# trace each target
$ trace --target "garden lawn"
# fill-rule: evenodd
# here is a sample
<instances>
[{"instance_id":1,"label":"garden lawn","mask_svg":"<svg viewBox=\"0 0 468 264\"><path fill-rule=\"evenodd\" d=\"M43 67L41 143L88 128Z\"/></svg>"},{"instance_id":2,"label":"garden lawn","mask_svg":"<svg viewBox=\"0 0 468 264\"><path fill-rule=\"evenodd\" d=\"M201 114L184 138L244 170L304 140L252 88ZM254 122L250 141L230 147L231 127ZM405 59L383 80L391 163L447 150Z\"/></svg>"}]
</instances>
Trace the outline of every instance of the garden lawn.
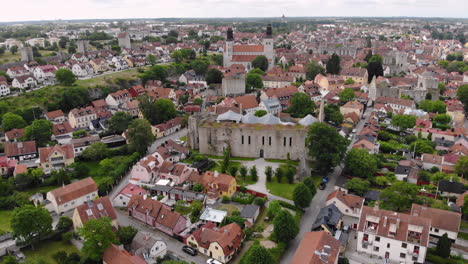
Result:
<instances>
[{"instance_id":1,"label":"garden lawn","mask_svg":"<svg viewBox=\"0 0 468 264\"><path fill-rule=\"evenodd\" d=\"M46 193L57 188L62 187L58 185L52 185L50 186L44 186L28 189L23 192L27 193L29 195L33 195L37 193Z\"/></svg>"},{"instance_id":2,"label":"garden lawn","mask_svg":"<svg viewBox=\"0 0 468 264\"><path fill-rule=\"evenodd\" d=\"M238 210L239 209L235 206L230 204L223 204L217 208L215 209L219 210L226 211L228 212L228 216L231 216L234 211Z\"/></svg>"},{"instance_id":3,"label":"garden lawn","mask_svg":"<svg viewBox=\"0 0 468 264\"><path fill-rule=\"evenodd\" d=\"M100 166L99 163L101 161L87 161L81 163L85 165L89 168L89 175L94 179L98 186L104 182L105 182L110 179L110 176L107 176L99 175ZM118 164L124 159L130 157L128 156L116 156L111 158Z\"/></svg>"},{"instance_id":4,"label":"garden lawn","mask_svg":"<svg viewBox=\"0 0 468 264\"><path fill-rule=\"evenodd\" d=\"M13 211L11 210L0 210L0 230L8 232L12 230L11 229L10 222L13 215Z\"/></svg>"},{"instance_id":5,"label":"garden lawn","mask_svg":"<svg viewBox=\"0 0 468 264\"><path fill-rule=\"evenodd\" d=\"M282 163L287 164L288 162L296 166L300 165L299 164L299 161L291 160L274 159L265 159L265 161L269 162L278 163Z\"/></svg>"},{"instance_id":6,"label":"garden lawn","mask_svg":"<svg viewBox=\"0 0 468 264\"><path fill-rule=\"evenodd\" d=\"M25 255L27 260L43 260L47 263L56 263L52 256L59 251L64 251L69 254L74 252L79 253L78 249L74 245L69 242L57 241L52 241L43 241L35 246L35 250L28 249L23 251Z\"/></svg>"},{"instance_id":7,"label":"garden lawn","mask_svg":"<svg viewBox=\"0 0 468 264\"><path fill-rule=\"evenodd\" d=\"M468 231L468 221L462 221L461 224L460 228L461 227L463 229L467 229Z\"/></svg>"},{"instance_id":8,"label":"garden lawn","mask_svg":"<svg viewBox=\"0 0 468 264\"><path fill-rule=\"evenodd\" d=\"M458 238L460 238L464 240L467 240L468 242L468 233L460 232L458 234Z\"/></svg>"},{"instance_id":9,"label":"garden lawn","mask_svg":"<svg viewBox=\"0 0 468 264\"><path fill-rule=\"evenodd\" d=\"M274 177L272 181L273 182L266 182L266 187L269 192L269 193L292 201L293 199L293 194L294 188L299 184L297 183L289 184L285 178L282 183L278 183Z\"/></svg>"},{"instance_id":10,"label":"garden lawn","mask_svg":"<svg viewBox=\"0 0 468 264\"><path fill-rule=\"evenodd\" d=\"M117 79L127 79L125 80L133 79L137 78L139 73L138 72L136 68L134 68L129 70L113 73L107 74L83 80L77 80L76 84L79 86L87 87L91 87L108 85L109 83L113 83Z\"/></svg>"}]
</instances>

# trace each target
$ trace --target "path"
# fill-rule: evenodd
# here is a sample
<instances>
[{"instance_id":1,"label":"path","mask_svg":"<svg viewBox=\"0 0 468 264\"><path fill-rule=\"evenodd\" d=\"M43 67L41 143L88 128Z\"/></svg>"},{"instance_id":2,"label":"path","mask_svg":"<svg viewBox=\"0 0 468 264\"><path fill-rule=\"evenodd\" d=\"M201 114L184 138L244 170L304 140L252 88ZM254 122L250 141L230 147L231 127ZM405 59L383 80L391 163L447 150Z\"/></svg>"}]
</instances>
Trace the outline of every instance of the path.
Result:
<instances>
[{"instance_id":1,"label":"path","mask_svg":"<svg viewBox=\"0 0 468 264\"><path fill-rule=\"evenodd\" d=\"M290 242L288 249L283 256L281 262L283 264L288 264L290 263L295 252L303 238L306 232L311 232L311 227L317 216L320 210L325 204L326 199L329 193L333 191L336 182L342 171L342 166L337 166L329 176L329 181L325 190L318 190L312 201L310 206L305 212L302 217L299 225L300 229L299 233L294 240ZM364 125L367 121L372 110L373 109L369 108L365 111L366 119L360 121L356 128L356 136L363 129ZM354 136L348 148L348 152L352 147L355 142Z\"/></svg>"}]
</instances>

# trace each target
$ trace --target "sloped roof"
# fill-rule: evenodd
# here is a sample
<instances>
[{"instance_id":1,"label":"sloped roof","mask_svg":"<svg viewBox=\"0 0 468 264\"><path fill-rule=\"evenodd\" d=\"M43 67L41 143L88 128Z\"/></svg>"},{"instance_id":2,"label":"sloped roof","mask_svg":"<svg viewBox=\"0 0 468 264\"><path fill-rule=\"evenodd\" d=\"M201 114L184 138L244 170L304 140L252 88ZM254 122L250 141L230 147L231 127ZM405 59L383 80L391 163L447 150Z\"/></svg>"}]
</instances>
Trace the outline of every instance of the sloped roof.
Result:
<instances>
[{"instance_id":1,"label":"sloped roof","mask_svg":"<svg viewBox=\"0 0 468 264\"><path fill-rule=\"evenodd\" d=\"M50 192L56 200L57 204L60 205L84 196L93 192L97 192L98 188L94 180L90 177L84 179L50 191Z\"/></svg>"},{"instance_id":2,"label":"sloped roof","mask_svg":"<svg viewBox=\"0 0 468 264\"><path fill-rule=\"evenodd\" d=\"M303 126L309 126L319 121L318 119L313 116L309 114L297 122L299 123L299 124Z\"/></svg>"},{"instance_id":3,"label":"sloped roof","mask_svg":"<svg viewBox=\"0 0 468 264\"><path fill-rule=\"evenodd\" d=\"M216 120L219 121L231 121L240 122L242 118L242 115L234 112L230 110L218 116Z\"/></svg>"},{"instance_id":4,"label":"sloped roof","mask_svg":"<svg viewBox=\"0 0 468 264\"><path fill-rule=\"evenodd\" d=\"M431 227L436 228L457 232L459 231L461 219L461 215L460 213L434 208L427 207L420 205L416 204L412 204L411 215L424 217L431 219Z\"/></svg>"}]
</instances>

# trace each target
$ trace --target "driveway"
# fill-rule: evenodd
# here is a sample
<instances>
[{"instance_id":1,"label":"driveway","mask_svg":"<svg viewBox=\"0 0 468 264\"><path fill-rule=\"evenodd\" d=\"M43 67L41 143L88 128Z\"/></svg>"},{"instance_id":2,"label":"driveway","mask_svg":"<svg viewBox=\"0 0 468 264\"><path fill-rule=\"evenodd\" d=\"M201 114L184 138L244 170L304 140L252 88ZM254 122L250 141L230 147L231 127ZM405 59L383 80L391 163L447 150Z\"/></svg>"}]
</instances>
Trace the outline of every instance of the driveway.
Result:
<instances>
[{"instance_id":1,"label":"driveway","mask_svg":"<svg viewBox=\"0 0 468 264\"><path fill-rule=\"evenodd\" d=\"M167 251L172 254L189 263L193 263L202 264L206 263L208 257L200 253L196 256L191 256L186 253L182 251L183 243L175 239L160 231L154 229L133 218L129 217L127 211L116 209L118 220L120 226L132 226L136 228L140 231L149 233L155 237L160 237L167 245Z\"/></svg>"},{"instance_id":2,"label":"driveway","mask_svg":"<svg viewBox=\"0 0 468 264\"><path fill-rule=\"evenodd\" d=\"M311 231L311 227L317 216L320 210L325 204L328 194L334 190L335 183L340 176L343 168L342 166L337 166L329 176L329 181L325 190L318 190L312 201L310 207L304 212L303 216L299 225L300 229L299 233L294 240L290 242L288 249L283 256L281 262L283 264L289 264L293 257L296 250L303 238L305 233ZM368 119L372 110L370 107L365 111L366 119L361 121L356 127L356 134L358 134L363 128ZM352 146L357 140L353 137L352 141L348 148L348 152L352 147Z\"/></svg>"},{"instance_id":3,"label":"driveway","mask_svg":"<svg viewBox=\"0 0 468 264\"><path fill-rule=\"evenodd\" d=\"M171 139L172 140L176 140L181 138L182 137L187 135L188 130L185 128L175 133L168 136L156 139L153 143L148 149L147 155L154 153L159 146L167 140ZM128 184L130 177L130 173L129 171L122 179L117 186L112 189L109 194L111 201L115 198L120 191Z\"/></svg>"}]
</instances>

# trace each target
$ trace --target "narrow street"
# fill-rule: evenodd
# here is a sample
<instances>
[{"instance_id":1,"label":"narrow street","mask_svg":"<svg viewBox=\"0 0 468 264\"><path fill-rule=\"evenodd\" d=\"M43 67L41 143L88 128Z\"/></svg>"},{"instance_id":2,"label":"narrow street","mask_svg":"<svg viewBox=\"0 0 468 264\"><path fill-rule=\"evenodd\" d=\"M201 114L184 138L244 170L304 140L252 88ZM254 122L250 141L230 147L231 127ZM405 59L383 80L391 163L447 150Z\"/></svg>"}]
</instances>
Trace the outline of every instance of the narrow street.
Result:
<instances>
[{"instance_id":1,"label":"narrow street","mask_svg":"<svg viewBox=\"0 0 468 264\"><path fill-rule=\"evenodd\" d=\"M325 190L318 190L312 201L310 206L303 215L303 216L299 225L300 229L299 233L294 240L291 241L287 250L284 254L281 263L286 264L290 263L295 252L303 238L305 233L311 231L311 227L317 216L320 210L325 204L326 199L329 193L333 191L336 182L338 178L341 174L343 167L338 165L334 170L329 176L329 181ZM365 120L361 120L356 127L356 131L355 135L358 135L363 128L365 124L369 118L370 113L372 112L372 108L368 108L365 112L366 118ZM354 136L348 148L348 152L351 149L356 140Z\"/></svg>"}]
</instances>

